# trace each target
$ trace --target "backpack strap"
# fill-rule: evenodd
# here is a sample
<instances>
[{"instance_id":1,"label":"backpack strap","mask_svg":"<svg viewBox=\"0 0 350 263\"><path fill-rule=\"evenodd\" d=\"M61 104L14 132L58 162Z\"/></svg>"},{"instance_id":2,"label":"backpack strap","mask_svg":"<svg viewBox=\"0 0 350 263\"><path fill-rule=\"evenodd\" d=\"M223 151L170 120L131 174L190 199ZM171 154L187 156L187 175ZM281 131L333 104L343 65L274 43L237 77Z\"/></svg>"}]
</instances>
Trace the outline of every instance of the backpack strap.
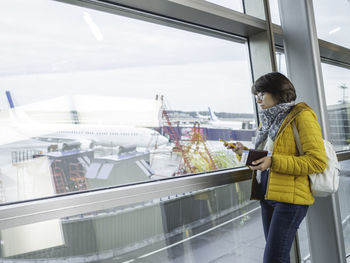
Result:
<instances>
[{"instance_id":1,"label":"backpack strap","mask_svg":"<svg viewBox=\"0 0 350 263\"><path fill-rule=\"evenodd\" d=\"M304 153L302 149L299 135L298 131L295 125L294 121L290 124L292 125L293 133L296 145L299 152L299 155L304 155Z\"/></svg>"}]
</instances>

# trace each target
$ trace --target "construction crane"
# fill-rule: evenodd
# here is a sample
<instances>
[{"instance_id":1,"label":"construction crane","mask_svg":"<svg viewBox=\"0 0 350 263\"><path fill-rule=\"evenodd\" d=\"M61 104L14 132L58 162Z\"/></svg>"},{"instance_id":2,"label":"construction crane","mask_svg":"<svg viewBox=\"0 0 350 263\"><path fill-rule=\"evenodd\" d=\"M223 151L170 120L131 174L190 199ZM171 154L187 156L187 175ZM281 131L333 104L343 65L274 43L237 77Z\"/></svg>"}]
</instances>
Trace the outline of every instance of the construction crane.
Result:
<instances>
[{"instance_id":1,"label":"construction crane","mask_svg":"<svg viewBox=\"0 0 350 263\"><path fill-rule=\"evenodd\" d=\"M190 140L186 143L181 142L181 134L177 131L175 129L169 117L169 115L164 104L164 99L162 95L161 97L162 105L161 109L162 113L161 116L164 121L165 118L165 123L163 123L163 127L164 131L169 135L170 139L175 145L172 150L173 152L177 152L181 154L183 161L179 166L177 171L175 174L197 173L206 170L216 170L217 167L208 148L202 135L201 134L201 130L199 122L195 123L192 129L192 134ZM206 164L207 168L199 167L194 163L196 155L198 157L199 154L201 160ZM158 96L155 98L158 99Z\"/></svg>"},{"instance_id":2,"label":"construction crane","mask_svg":"<svg viewBox=\"0 0 350 263\"><path fill-rule=\"evenodd\" d=\"M178 170L184 170L184 171L179 173L182 173L180 174L189 172L190 173L194 173L193 165L191 165L190 157L188 156L188 152L185 151L183 145L181 145L179 136L176 132L170 120L166 110L164 109L163 108L162 115L166 120L168 129L168 133L170 137L171 141L173 141L175 145L172 150L174 152L180 152L184 161L184 167L179 168Z\"/></svg>"},{"instance_id":3,"label":"construction crane","mask_svg":"<svg viewBox=\"0 0 350 263\"><path fill-rule=\"evenodd\" d=\"M208 168L207 169L199 168L193 164L193 160L192 163L193 169L197 171L194 172L201 172L204 170L216 170L217 166L215 162L212 157L212 155L207 146L205 141L201 133L200 123L196 122L194 125L193 129L193 133L191 138L189 142L183 148L183 152L184 151L186 155L193 159L193 155L195 154L199 154L204 162L206 163Z\"/></svg>"}]
</instances>

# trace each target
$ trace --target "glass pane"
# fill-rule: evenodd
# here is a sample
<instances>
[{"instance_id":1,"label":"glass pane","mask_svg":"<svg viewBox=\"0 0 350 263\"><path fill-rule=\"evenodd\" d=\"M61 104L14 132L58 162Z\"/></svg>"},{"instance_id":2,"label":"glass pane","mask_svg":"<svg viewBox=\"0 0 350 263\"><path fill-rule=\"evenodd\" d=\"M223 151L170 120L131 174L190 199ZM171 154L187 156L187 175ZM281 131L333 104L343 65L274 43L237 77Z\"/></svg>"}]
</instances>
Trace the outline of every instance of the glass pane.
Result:
<instances>
[{"instance_id":1,"label":"glass pane","mask_svg":"<svg viewBox=\"0 0 350 263\"><path fill-rule=\"evenodd\" d=\"M243 141L249 147L255 132L255 120L253 112L253 99L250 93L251 79L248 52L245 44L189 31L48 0L1 0L0 14L1 32L0 50L6 50L0 57L0 85L4 91L1 97L0 172L3 201L14 201L94 188L140 182L180 175L238 166L239 162L234 154L225 148L219 139Z\"/></svg>"},{"instance_id":2,"label":"glass pane","mask_svg":"<svg viewBox=\"0 0 350 263\"><path fill-rule=\"evenodd\" d=\"M249 201L250 181L248 181L182 195L163 198L149 202L121 208L110 209L87 214L82 214L45 222L1 230L1 260L10 260L22 262L40 260L47 262L60 262L60 260L68 262L201 262L230 262L251 263L260 262L262 257L265 243L263 233L258 202ZM21 244L20 246L10 246L14 243ZM51 231L43 231L49 227Z\"/></svg>"},{"instance_id":3,"label":"glass pane","mask_svg":"<svg viewBox=\"0 0 350 263\"><path fill-rule=\"evenodd\" d=\"M322 63L323 79L329 120L331 141L337 151L350 149L350 125L349 121L350 107L349 99L350 73L348 69L343 68L324 63ZM280 73L287 75L285 57L284 53L276 52L277 68Z\"/></svg>"},{"instance_id":4,"label":"glass pane","mask_svg":"<svg viewBox=\"0 0 350 263\"><path fill-rule=\"evenodd\" d=\"M307 220L303 220L299 228L298 233L299 247L300 249L301 263L311 263L310 251L308 235L306 221Z\"/></svg>"},{"instance_id":5,"label":"glass pane","mask_svg":"<svg viewBox=\"0 0 350 263\"><path fill-rule=\"evenodd\" d=\"M287 75L286 62L285 58L285 54L281 52L277 51L279 52L276 52L276 59L277 67L277 71L285 75L286 77Z\"/></svg>"},{"instance_id":6,"label":"glass pane","mask_svg":"<svg viewBox=\"0 0 350 263\"><path fill-rule=\"evenodd\" d=\"M343 226L344 239L345 243L345 251L347 255L350 253L350 198L349 192L350 182L350 176L349 178L350 172L350 160L346 160L348 161L342 161L341 164L341 173L338 192L339 201L341 214L341 218Z\"/></svg>"},{"instance_id":7,"label":"glass pane","mask_svg":"<svg viewBox=\"0 0 350 263\"><path fill-rule=\"evenodd\" d=\"M350 70L335 66L324 63L322 63L322 68L324 84L326 99L329 121L331 140L333 144L337 150L348 150L350 143L350 132L349 115L350 113L349 92L348 88L350 87Z\"/></svg>"},{"instance_id":8,"label":"glass pane","mask_svg":"<svg viewBox=\"0 0 350 263\"><path fill-rule=\"evenodd\" d=\"M242 0L205 0L205 1L213 3L224 7L229 8L236 11L241 12L243 12L243 9Z\"/></svg>"},{"instance_id":9,"label":"glass pane","mask_svg":"<svg viewBox=\"0 0 350 263\"><path fill-rule=\"evenodd\" d=\"M269 2L270 6L270 10L272 23L279 25L281 25L280 19L279 12L278 0L270 0Z\"/></svg>"},{"instance_id":10,"label":"glass pane","mask_svg":"<svg viewBox=\"0 0 350 263\"><path fill-rule=\"evenodd\" d=\"M324 0L318 0L314 2L314 9L318 38L340 45L350 48L350 41L349 37L350 29L349 30L350 18L349 14L350 12L350 1L346 0L336 0L332 1Z\"/></svg>"}]
</instances>

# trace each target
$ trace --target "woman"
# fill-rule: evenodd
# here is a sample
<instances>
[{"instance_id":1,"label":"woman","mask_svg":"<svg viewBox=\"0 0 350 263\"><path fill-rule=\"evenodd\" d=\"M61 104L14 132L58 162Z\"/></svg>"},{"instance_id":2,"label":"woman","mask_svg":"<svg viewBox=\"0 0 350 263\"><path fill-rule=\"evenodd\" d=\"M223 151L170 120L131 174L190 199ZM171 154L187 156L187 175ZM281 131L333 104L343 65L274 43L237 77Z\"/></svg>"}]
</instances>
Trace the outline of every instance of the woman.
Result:
<instances>
[{"instance_id":1,"label":"woman","mask_svg":"<svg viewBox=\"0 0 350 263\"><path fill-rule=\"evenodd\" d=\"M315 114L311 108L304 103L295 104L296 95L294 86L284 75L275 72L264 75L257 80L252 87L252 91L259 106L259 118L261 123L257 131L255 149L262 149L270 151L272 155L256 160L250 168L253 172L251 199L260 200L264 232L266 243L263 263L290 262L289 256L292 243L298 228L306 214L309 206L315 202L309 187L308 174L323 172L326 167L326 156L320 128ZM292 127L293 123L298 131L304 155L298 157L298 151L295 142ZM233 150L241 157L244 146L239 141Z\"/></svg>"}]
</instances>

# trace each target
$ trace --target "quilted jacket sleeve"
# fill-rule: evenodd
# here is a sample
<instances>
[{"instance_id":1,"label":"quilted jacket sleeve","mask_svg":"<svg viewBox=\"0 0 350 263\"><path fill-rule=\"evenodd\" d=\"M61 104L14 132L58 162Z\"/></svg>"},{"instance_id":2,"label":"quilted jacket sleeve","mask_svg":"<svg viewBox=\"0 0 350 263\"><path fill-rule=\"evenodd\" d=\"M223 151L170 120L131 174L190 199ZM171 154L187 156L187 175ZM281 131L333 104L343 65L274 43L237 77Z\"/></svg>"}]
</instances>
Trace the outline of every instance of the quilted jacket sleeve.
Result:
<instances>
[{"instance_id":1,"label":"quilted jacket sleeve","mask_svg":"<svg viewBox=\"0 0 350 263\"><path fill-rule=\"evenodd\" d=\"M308 110L300 113L295 119L295 124L299 133L300 140L304 155L300 156L295 156L291 152L291 150L285 149L285 153L274 153L272 157L272 165L271 169L276 172L284 174L297 175L305 175L322 172L326 169L327 163L326 155L321 130L314 113ZM288 133L281 137L281 140L294 140L294 137L292 133Z\"/></svg>"}]
</instances>

